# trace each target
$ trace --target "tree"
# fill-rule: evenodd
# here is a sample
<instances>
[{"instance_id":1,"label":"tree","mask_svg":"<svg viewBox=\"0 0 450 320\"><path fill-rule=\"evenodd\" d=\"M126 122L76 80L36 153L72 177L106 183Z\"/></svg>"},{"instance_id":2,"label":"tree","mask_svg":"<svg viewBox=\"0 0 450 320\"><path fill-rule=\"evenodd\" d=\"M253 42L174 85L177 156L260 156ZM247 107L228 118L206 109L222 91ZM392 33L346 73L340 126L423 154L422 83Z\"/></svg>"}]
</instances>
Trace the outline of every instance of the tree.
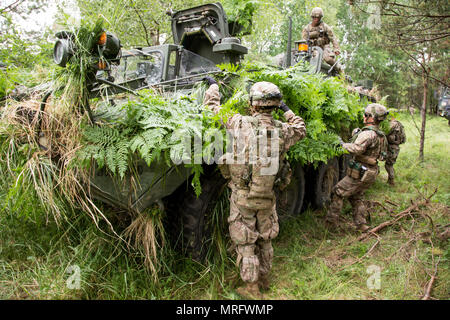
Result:
<instances>
[{"instance_id":1,"label":"tree","mask_svg":"<svg viewBox=\"0 0 450 320\"><path fill-rule=\"evenodd\" d=\"M18 24L16 20L24 19L32 13L40 12L46 8L48 2L41 0L15 0L13 1L6 1L5 4L0 4L0 42L2 45L0 48L0 60L10 66L29 68L36 64L36 62L43 62L49 55L42 55L43 51L48 49L43 38L43 32L27 31Z\"/></svg>"},{"instance_id":2,"label":"tree","mask_svg":"<svg viewBox=\"0 0 450 320\"><path fill-rule=\"evenodd\" d=\"M341 1L337 15L338 23L343 34L342 48L346 73L356 80L368 79L372 79L383 96L388 96L387 101L388 106L397 107L407 104L407 90L408 82L406 78L408 75L408 69L406 66L407 57L404 53L385 46L383 37L378 33L380 32L372 27L369 14L355 9L348 5L346 1Z\"/></svg>"},{"instance_id":3,"label":"tree","mask_svg":"<svg viewBox=\"0 0 450 320\"><path fill-rule=\"evenodd\" d=\"M444 73L437 71L434 65L440 65L439 56L448 57L448 40L450 36L450 3L446 0L427 1L423 0L383 0L375 1L353 0L353 5L362 12L382 17L382 22L380 26L380 33L388 46L402 51L408 58L410 70L422 79L422 103L420 107L422 122L420 133L419 160L424 161L424 151L426 120L426 112L429 101L429 88L431 80L448 87L448 64ZM368 7L377 8L377 12L370 12Z\"/></svg>"}]
</instances>

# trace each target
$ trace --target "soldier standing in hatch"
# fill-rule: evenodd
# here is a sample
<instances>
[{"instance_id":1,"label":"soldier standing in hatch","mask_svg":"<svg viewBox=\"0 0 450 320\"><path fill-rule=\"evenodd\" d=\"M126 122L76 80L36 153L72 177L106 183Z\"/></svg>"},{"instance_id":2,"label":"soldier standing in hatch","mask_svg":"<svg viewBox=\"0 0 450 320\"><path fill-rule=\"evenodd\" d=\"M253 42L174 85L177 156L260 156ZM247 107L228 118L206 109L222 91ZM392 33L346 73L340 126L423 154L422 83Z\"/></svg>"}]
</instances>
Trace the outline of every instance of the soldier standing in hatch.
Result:
<instances>
[{"instance_id":1,"label":"soldier standing in hatch","mask_svg":"<svg viewBox=\"0 0 450 320\"><path fill-rule=\"evenodd\" d=\"M338 227L339 223L339 217L346 197L352 205L354 225L361 231L366 231L369 229L366 219L366 208L362 198L364 193L374 182L379 172L378 159L384 160L387 149L386 135L379 129L379 123L385 119L388 113L387 109L382 105L374 103L368 105L365 109L363 130L355 129L351 143L342 143L342 147L352 155L347 171L347 175L334 187L331 197L331 202L326 217L326 222L333 227Z\"/></svg>"},{"instance_id":2,"label":"soldier standing in hatch","mask_svg":"<svg viewBox=\"0 0 450 320\"><path fill-rule=\"evenodd\" d=\"M387 136L388 145L387 158L386 156L385 168L388 174L388 184L395 186L394 180L395 174L394 167L393 167L399 154L400 150L400 144L406 143L406 137L403 125L397 120L393 118L390 122L390 130Z\"/></svg>"},{"instance_id":3,"label":"soldier standing in hatch","mask_svg":"<svg viewBox=\"0 0 450 320\"><path fill-rule=\"evenodd\" d=\"M321 20L323 16L323 10L319 7L315 7L311 13L312 22L305 27L302 32L302 39L310 41L312 46L317 46L323 49L323 59L331 66L336 63L336 58L340 53L340 48L337 39L333 33L332 29L325 23ZM335 67L337 71L341 72L342 69L338 62ZM333 49L329 46L331 42Z\"/></svg>"},{"instance_id":4,"label":"soldier standing in hatch","mask_svg":"<svg viewBox=\"0 0 450 320\"><path fill-rule=\"evenodd\" d=\"M305 124L301 117L295 115L282 101L282 96L278 86L268 82L258 82L251 87L249 96L250 116L234 115L224 124L227 130L232 131L239 147L233 146L233 152L224 155L224 164L218 166L225 178L230 179L229 187L232 191L230 201L229 231L232 241L236 244L237 258L237 264L240 268L240 275L246 285L236 290L242 297L261 298L260 289L269 289L269 273L272 267L273 249L271 242L278 234L279 229L274 188L278 187L282 190L289 184L291 171L285 159L285 154L296 142L305 137L306 131ZM205 95L204 104L210 107L216 115L221 110L219 88L216 81L209 77L205 77L210 86ZM255 160L250 161L249 150L255 147L255 141L250 138L254 133L258 140L265 131L268 137L265 145L258 145L259 148L264 148L266 152L258 153ZM278 108L283 109L287 124L273 119L271 112ZM243 154L245 161L236 163L236 157Z\"/></svg>"}]
</instances>

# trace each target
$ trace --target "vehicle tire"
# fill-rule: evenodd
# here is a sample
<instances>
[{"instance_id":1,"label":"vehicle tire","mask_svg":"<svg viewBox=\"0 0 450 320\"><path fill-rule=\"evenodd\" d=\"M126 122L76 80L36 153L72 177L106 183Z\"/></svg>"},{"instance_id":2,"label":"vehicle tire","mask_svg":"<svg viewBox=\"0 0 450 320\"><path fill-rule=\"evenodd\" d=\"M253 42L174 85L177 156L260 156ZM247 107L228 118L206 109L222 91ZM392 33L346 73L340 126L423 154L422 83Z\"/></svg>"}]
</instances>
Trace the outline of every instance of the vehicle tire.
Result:
<instances>
[{"instance_id":1,"label":"vehicle tire","mask_svg":"<svg viewBox=\"0 0 450 320\"><path fill-rule=\"evenodd\" d=\"M302 165L298 164L292 167L292 175L290 184L282 191L275 189L276 196L277 200L277 205L276 205L278 217L282 220L286 219L287 217L294 216L300 214L302 210L305 193L305 174Z\"/></svg>"},{"instance_id":2,"label":"vehicle tire","mask_svg":"<svg viewBox=\"0 0 450 320\"><path fill-rule=\"evenodd\" d=\"M339 162L336 157L329 160L328 163L321 163L315 171L315 178L313 184L312 204L318 209L322 209L326 207L330 200L332 189L337 183L339 178Z\"/></svg>"},{"instance_id":3,"label":"vehicle tire","mask_svg":"<svg viewBox=\"0 0 450 320\"><path fill-rule=\"evenodd\" d=\"M184 183L170 196L165 198L165 203L169 224L169 235L177 247L181 248L186 255L191 256L194 260L201 261L205 259L208 248L211 242L211 225L209 225L207 217L211 215L219 198L226 186L227 180L224 179L216 166L204 166L204 173L200 178L202 193L197 197L189 179L188 184Z\"/></svg>"}]
</instances>

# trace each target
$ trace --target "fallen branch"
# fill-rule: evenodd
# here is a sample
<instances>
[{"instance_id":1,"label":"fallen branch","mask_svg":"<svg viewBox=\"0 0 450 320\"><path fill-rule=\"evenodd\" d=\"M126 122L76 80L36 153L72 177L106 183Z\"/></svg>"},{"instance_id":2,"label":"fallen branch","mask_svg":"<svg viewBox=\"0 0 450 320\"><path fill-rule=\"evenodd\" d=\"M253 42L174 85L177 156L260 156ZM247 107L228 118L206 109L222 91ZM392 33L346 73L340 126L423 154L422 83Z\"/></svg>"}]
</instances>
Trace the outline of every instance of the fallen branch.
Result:
<instances>
[{"instance_id":1,"label":"fallen branch","mask_svg":"<svg viewBox=\"0 0 450 320\"><path fill-rule=\"evenodd\" d=\"M392 201L388 199L385 199L385 203L386 202L397 207L399 207L399 205Z\"/></svg>"},{"instance_id":2,"label":"fallen branch","mask_svg":"<svg viewBox=\"0 0 450 320\"><path fill-rule=\"evenodd\" d=\"M438 265L440 261L440 259L439 258L435 265L434 272L427 284L425 292L423 298L422 296L422 300L429 300L431 297L431 292L433 284L436 278L438 269Z\"/></svg>"},{"instance_id":3,"label":"fallen branch","mask_svg":"<svg viewBox=\"0 0 450 320\"><path fill-rule=\"evenodd\" d=\"M385 206L381 203L377 201L368 201L370 204L375 205L382 207L385 211L392 213L393 212L392 209L390 209Z\"/></svg>"},{"instance_id":4,"label":"fallen branch","mask_svg":"<svg viewBox=\"0 0 450 320\"><path fill-rule=\"evenodd\" d=\"M377 236L377 234L376 233L387 227L392 225L396 223L400 220L407 216L412 216L412 212L417 210L420 207L426 205L430 202L430 200L436 193L438 189L436 188L434 192L427 198L424 200L420 202L412 203L412 205L406 209L399 213L394 216L396 218L393 220L388 221L381 223L381 224L358 237L358 241L362 241L366 239L370 236L373 235Z\"/></svg>"},{"instance_id":5,"label":"fallen branch","mask_svg":"<svg viewBox=\"0 0 450 320\"><path fill-rule=\"evenodd\" d=\"M422 298L422 300L429 300L431 296L431 291L434 281L436 278L436 272L431 278L428 283L425 293L425 294Z\"/></svg>"}]
</instances>

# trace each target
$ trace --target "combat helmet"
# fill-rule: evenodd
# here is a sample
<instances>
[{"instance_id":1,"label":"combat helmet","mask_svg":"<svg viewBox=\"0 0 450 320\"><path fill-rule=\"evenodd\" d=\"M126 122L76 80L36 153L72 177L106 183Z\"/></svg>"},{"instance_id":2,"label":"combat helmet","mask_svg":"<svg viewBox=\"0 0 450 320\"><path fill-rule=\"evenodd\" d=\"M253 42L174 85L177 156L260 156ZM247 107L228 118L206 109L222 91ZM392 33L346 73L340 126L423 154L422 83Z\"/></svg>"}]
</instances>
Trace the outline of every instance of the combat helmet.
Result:
<instances>
[{"instance_id":1,"label":"combat helmet","mask_svg":"<svg viewBox=\"0 0 450 320\"><path fill-rule=\"evenodd\" d=\"M323 11L320 7L316 7L312 9L311 16L312 18L317 17L319 17L321 19L323 16Z\"/></svg>"},{"instance_id":2,"label":"combat helmet","mask_svg":"<svg viewBox=\"0 0 450 320\"><path fill-rule=\"evenodd\" d=\"M250 89L249 96L251 106L260 107L277 107L281 104L282 95L280 89L275 84L268 82L264 81L262 82L258 82L253 85Z\"/></svg>"},{"instance_id":3,"label":"combat helmet","mask_svg":"<svg viewBox=\"0 0 450 320\"><path fill-rule=\"evenodd\" d=\"M383 105L375 103L373 103L368 105L365 109L365 116L367 117L371 117L376 120L374 121L380 122L386 119L386 117L389 113L389 111Z\"/></svg>"}]
</instances>

